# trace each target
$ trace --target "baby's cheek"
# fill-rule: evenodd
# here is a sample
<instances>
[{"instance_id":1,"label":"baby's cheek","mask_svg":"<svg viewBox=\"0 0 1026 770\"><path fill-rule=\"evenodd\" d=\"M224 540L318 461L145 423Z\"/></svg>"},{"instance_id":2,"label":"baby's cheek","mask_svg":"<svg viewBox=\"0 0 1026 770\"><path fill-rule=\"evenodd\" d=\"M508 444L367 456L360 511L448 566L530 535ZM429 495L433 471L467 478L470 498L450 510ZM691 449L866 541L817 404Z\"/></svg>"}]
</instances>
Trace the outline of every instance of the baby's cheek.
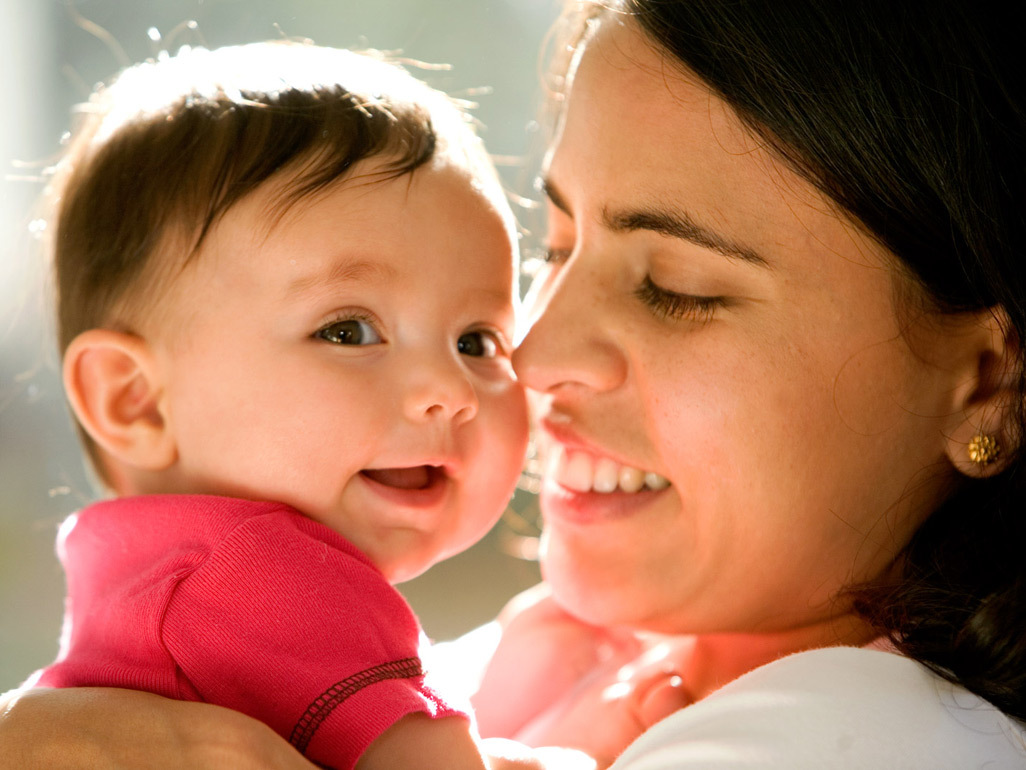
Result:
<instances>
[{"instance_id":1,"label":"baby's cheek","mask_svg":"<svg viewBox=\"0 0 1026 770\"><path fill-rule=\"evenodd\" d=\"M522 468L527 447L529 432L529 423L527 399L524 388L518 383L511 383L508 387L508 392L505 396L503 405L500 412L507 444L518 474Z\"/></svg>"},{"instance_id":2,"label":"baby's cheek","mask_svg":"<svg viewBox=\"0 0 1026 770\"><path fill-rule=\"evenodd\" d=\"M500 388L494 387L479 395L480 400L475 429L477 436L474 462L480 472L478 485L483 499L499 499L499 506L505 506L523 469L528 439L528 423L526 402L523 389L518 383L512 382Z\"/></svg>"}]
</instances>

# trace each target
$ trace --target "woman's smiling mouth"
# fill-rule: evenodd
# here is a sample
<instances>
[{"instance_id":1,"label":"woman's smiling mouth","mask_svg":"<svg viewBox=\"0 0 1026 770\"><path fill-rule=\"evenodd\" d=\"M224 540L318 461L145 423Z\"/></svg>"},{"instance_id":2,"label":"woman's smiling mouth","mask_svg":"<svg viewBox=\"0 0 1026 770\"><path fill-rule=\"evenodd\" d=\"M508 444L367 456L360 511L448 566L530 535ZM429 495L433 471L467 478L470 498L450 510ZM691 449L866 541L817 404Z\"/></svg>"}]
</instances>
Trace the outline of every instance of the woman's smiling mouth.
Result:
<instances>
[{"instance_id":1,"label":"woman's smiling mouth","mask_svg":"<svg viewBox=\"0 0 1026 770\"><path fill-rule=\"evenodd\" d=\"M661 491L670 486L670 482L659 474L619 463L607 457L597 458L586 452L570 449L555 444L550 451L548 476L561 486L576 492L593 492L607 494L615 492L632 493L643 491Z\"/></svg>"}]
</instances>

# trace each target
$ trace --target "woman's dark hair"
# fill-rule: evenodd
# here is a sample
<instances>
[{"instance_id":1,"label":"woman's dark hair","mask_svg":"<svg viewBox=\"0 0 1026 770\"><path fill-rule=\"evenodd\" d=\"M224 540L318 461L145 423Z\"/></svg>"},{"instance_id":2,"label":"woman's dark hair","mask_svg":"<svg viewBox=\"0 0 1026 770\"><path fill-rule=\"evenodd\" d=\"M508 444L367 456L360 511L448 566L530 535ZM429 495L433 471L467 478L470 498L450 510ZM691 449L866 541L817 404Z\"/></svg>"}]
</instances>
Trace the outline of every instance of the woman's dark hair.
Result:
<instances>
[{"instance_id":1,"label":"woman's dark hair","mask_svg":"<svg viewBox=\"0 0 1026 770\"><path fill-rule=\"evenodd\" d=\"M755 134L898 258L934 310L945 313L1004 309L1009 340L1026 341L1026 112L1022 56L1026 25L1026 5L959 2L907 3L896 0L625 0L587 3L591 14L625 13L656 43L728 103ZM1021 345L1016 370L1018 396L1008 415L1006 462L1002 472L988 479L967 479L918 531L902 555L901 576L849 589L856 609L903 652L1018 718L1026 719L1026 456L1022 449L1026 385Z\"/></svg>"}]
</instances>

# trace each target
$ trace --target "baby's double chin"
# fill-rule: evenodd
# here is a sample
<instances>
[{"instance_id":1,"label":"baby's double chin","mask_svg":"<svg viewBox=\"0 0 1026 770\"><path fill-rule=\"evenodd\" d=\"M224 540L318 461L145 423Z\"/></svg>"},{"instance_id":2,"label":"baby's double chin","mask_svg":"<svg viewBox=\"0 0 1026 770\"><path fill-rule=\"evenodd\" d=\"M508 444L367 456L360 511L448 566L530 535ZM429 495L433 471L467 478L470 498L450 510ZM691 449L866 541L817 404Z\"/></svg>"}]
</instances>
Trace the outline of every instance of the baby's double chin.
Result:
<instances>
[{"instance_id":1,"label":"baby's double chin","mask_svg":"<svg viewBox=\"0 0 1026 770\"><path fill-rule=\"evenodd\" d=\"M635 493L643 491L660 491L670 486L668 479L654 472L622 464L606 457L597 457L585 452L556 445L551 447L547 475L554 481L565 488L578 492L592 492L606 494L617 492L626 493Z\"/></svg>"}]
</instances>

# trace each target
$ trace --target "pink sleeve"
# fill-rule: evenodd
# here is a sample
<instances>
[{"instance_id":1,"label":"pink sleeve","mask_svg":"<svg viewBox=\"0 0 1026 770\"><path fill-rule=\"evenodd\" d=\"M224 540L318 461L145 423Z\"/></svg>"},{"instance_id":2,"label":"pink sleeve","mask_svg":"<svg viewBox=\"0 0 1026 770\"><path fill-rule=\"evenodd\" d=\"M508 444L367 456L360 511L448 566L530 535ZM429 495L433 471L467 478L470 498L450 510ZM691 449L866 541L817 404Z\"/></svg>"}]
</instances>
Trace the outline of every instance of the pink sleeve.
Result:
<instances>
[{"instance_id":1,"label":"pink sleeve","mask_svg":"<svg viewBox=\"0 0 1026 770\"><path fill-rule=\"evenodd\" d=\"M276 513L252 518L233 531L204 564L181 582L168 601L162 629L163 641L182 672L204 700L238 710L267 723L312 760L338 768L351 768L369 744L400 717L417 712L439 717L458 714L425 684L417 649L420 626L406 602L352 546L331 531L294 513Z\"/></svg>"}]
</instances>

